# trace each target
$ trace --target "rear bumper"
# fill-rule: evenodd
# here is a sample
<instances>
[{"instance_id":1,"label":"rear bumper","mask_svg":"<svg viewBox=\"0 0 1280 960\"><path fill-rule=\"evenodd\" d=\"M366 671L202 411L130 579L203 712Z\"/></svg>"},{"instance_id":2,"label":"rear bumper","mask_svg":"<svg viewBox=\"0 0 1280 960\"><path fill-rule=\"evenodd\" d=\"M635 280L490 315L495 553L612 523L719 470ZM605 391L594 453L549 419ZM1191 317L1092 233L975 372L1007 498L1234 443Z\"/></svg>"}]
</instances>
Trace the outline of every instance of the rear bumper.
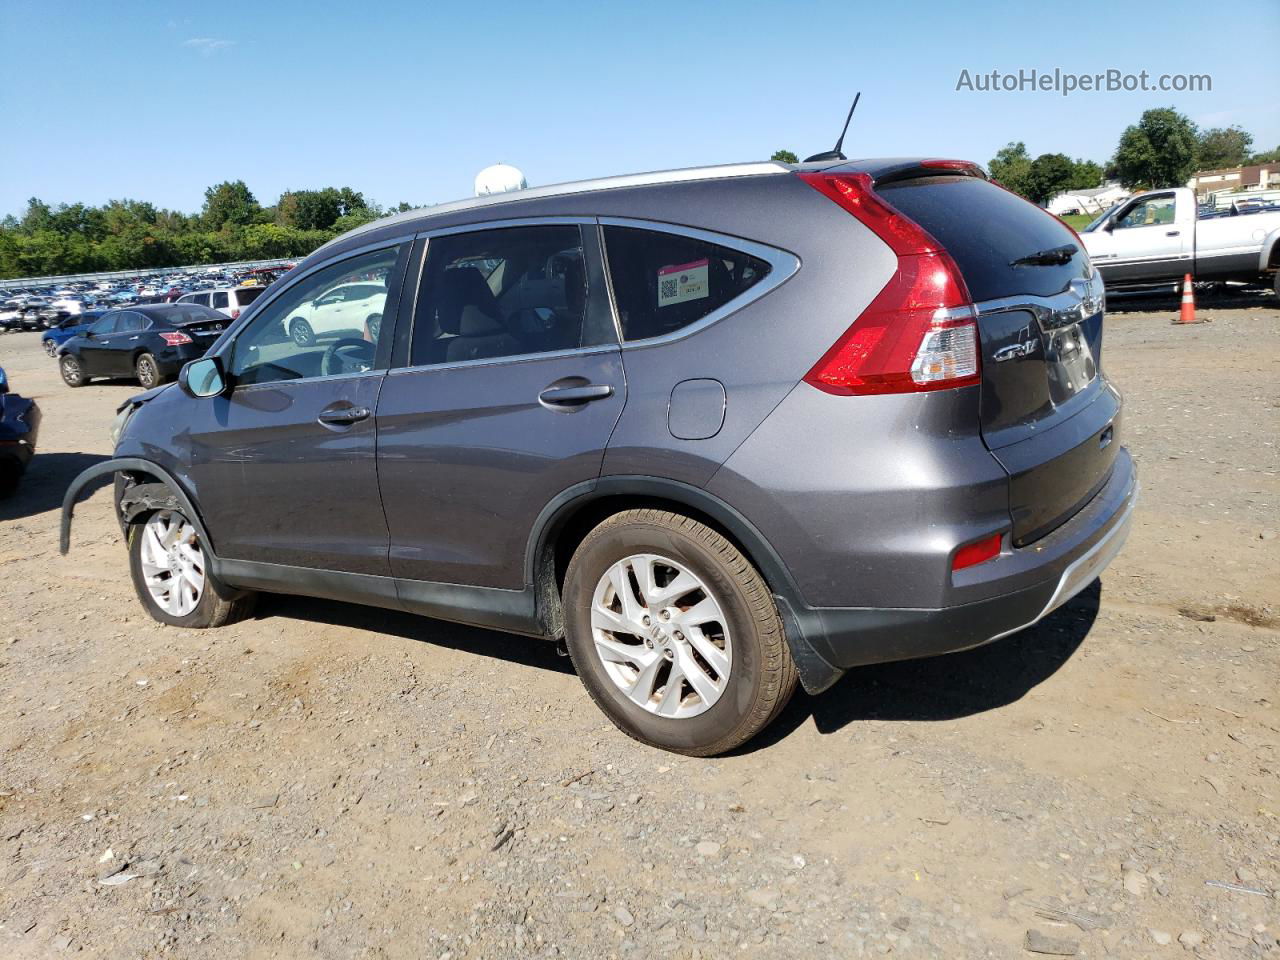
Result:
<instances>
[{"instance_id":1,"label":"rear bumper","mask_svg":"<svg viewBox=\"0 0 1280 960\"><path fill-rule=\"evenodd\" d=\"M963 650L991 642L1033 625L1087 587L1117 555L1128 536L1138 492L1136 472L1128 450L1120 450L1108 482L1070 521L1030 546L1015 551L1006 564L1011 574L1010 589L974 602L936 609L896 608L808 607L775 597L788 627L832 669L826 683L806 683L806 688L829 686L846 668L873 663L918 658ZM822 665L815 663L812 676L816 682ZM989 564L994 569L1007 560L1003 556ZM1029 573L1037 574L1031 586L1025 586Z\"/></svg>"}]
</instances>

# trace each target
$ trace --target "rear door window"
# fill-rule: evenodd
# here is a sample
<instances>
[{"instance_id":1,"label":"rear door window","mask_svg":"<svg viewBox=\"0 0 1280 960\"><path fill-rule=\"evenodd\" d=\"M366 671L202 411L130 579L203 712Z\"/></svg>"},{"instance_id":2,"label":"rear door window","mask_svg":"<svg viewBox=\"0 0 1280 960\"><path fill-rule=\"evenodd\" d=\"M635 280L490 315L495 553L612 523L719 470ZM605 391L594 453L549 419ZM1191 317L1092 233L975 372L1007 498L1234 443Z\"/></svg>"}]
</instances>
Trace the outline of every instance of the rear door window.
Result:
<instances>
[{"instance_id":1,"label":"rear door window","mask_svg":"<svg viewBox=\"0 0 1280 960\"><path fill-rule=\"evenodd\" d=\"M228 307L229 303L229 294L225 291L213 292L211 306L216 309L222 309Z\"/></svg>"},{"instance_id":2,"label":"rear door window","mask_svg":"<svg viewBox=\"0 0 1280 960\"><path fill-rule=\"evenodd\" d=\"M770 266L767 262L737 250L686 235L613 225L604 227L606 254L615 302L624 341L638 341L673 333L697 322L737 298L769 274Z\"/></svg>"}]
</instances>

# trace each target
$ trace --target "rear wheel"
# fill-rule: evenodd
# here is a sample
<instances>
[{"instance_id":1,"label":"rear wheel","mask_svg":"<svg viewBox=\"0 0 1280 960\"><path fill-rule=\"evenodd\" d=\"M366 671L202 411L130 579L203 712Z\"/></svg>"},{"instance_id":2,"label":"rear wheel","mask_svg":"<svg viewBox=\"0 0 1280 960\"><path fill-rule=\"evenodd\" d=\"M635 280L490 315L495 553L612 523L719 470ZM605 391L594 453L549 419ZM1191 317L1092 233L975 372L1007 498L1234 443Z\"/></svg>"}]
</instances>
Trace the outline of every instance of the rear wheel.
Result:
<instances>
[{"instance_id":1,"label":"rear wheel","mask_svg":"<svg viewBox=\"0 0 1280 960\"><path fill-rule=\"evenodd\" d=\"M135 363L135 372L140 385L145 389L150 389L163 382L156 360L149 352L139 355Z\"/></svg>"},{"instance_id":2,"label":"rear wheel","mask_svg":"<svg viewBox=\"0 0 1280 960\"><path fill-rule=\"evenodd\" d=\"M644 743L687 755L709 756L732 750L758 733L781 711L795 689L797 674L769 588L749 560L721 534L690 518L659 509L627 510L608 519L586 536L569 563L563 591L568 649L582 681L597 704L625 732Z\"/></svg>"},{"instance_id":3,"label":"rear wheel","mask_svg":"<svg viewBox=\"0 0 1280 960\"><path fill-rule=\"evenodd\" d=\"M305 347L311 346L315 344L316 340L313 329L307 321L301 318L296 318L291 321L289 328L290 336L297 345Z\"/></svg>"},{"instance_id":4,"label":"rear wheel","mask_svg":"<svg viewBox=\"0 0 1280 960\"><path fill-rule=\"evenodd\" d=\"M159 510L129 527L128 542L131 575L138 597L149 614L157 621L174 626L200 629L220 626L246 616L251 609L253 595L236 592L218 582L207 568L207 557L194 524L178 511Z\"/></svg>"},{"instance_id":5,"label":"rear wheel","mask_svg":"<svg viewBox=\"0 0 1280 960\"><path fill-rule=\"evenodd\" d=\"M87 381L84 371L79 358L71 354L64 354L59 362L60 372L65 383L70 387L75 388L83 386Z\"/></svg>"},{"instance_id":6,"label":"rear wheel","mask_svg":"<svg viewBox=\"0 0 1280 960\"><path fill-rule=\"evenodd\" d=\"M51 339L43 339L43 346L46 353L51 357L56 356L57 348L57 344Z\"/></svg>"}]
</instances>

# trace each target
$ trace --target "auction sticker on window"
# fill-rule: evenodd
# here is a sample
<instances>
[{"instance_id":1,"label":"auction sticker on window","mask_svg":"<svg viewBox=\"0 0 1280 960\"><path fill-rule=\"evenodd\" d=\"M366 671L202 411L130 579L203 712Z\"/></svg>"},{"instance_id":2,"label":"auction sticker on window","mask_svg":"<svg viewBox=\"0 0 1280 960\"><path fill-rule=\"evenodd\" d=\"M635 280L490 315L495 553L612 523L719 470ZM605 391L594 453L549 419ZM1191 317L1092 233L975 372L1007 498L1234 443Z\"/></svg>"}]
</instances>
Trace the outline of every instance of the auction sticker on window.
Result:
<instances>
[{"instance_id":1,"label":"auction sticker on window","mask_svg":"<svg viewBox=\"0 0 1280 960\"><path fill-rule=\"evenodd\" d=\"M658 307L663 307L693 300L709 297L708 259L704 258L688 263L663 267L659 271Z\"/></svg>"}]
</instances>

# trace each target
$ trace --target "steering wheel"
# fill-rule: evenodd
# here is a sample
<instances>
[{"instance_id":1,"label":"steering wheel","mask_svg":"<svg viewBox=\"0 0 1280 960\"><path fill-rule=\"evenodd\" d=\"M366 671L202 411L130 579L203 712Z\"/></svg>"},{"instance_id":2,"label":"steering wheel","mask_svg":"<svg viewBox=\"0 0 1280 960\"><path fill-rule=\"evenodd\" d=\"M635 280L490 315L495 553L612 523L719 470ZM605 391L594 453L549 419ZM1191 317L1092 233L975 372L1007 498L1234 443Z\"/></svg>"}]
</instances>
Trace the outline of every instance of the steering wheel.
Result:
<instances>
[{"instance_id":1,"label":"steering wheel","mask_svg":"<svg viewBox=\"0 0 1280 960\"><path fill-rule=\"evenodd\" d=\"M365 372L371 369L374 363L375 349L374 344L364 339L352 338L340 338L328 346L322 358L322 373L327 376L358 372Z\"/></svg>"}]
</instances>

